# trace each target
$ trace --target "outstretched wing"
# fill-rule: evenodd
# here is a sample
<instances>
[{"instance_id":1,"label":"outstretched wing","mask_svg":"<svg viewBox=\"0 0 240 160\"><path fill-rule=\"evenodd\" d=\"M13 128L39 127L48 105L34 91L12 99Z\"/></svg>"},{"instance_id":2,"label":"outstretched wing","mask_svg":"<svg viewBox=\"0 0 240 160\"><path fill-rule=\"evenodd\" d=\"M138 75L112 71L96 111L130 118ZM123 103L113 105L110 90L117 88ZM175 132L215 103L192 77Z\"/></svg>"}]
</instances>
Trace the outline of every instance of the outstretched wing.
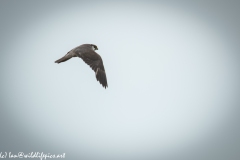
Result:
<instances>
[{"instance_id":1,"label":"outstretched wing","mask_svg":"<svg viewBox=\"0 0 240 160\"><path fill-rule=\"evenodd\" d=\"M80 54L77 55L81 58L82 58L83 61L91 67L94 71L95 72L97 81L99 81L100 85L101 83L104 88L108 87L106 75L103 63L101 56L96 53L97 52L91 51L87 51L89 52L80 55Z\"/></svg>"}]
</instances>

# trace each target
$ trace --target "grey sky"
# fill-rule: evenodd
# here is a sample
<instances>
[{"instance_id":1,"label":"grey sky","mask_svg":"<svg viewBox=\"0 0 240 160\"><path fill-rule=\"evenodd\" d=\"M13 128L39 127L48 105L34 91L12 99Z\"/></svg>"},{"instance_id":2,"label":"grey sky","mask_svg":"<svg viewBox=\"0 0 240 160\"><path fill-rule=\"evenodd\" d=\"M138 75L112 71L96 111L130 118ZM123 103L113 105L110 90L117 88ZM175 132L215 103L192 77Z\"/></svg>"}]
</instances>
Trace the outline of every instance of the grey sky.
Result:
<instances>
[{"instance_id":1,"label":"grey sky","mask_svg":"<svg viewBox=\"0 0 240 160\"><path fill-rule=\"evenodd\" d=\"M80 1L0 1L1 32L1 52L2 56L0 65L1 81L1 111L0 123L2 127L0 139L0 151L7 151L16 152L23 151L27 153L35 151L51 153L66 153L67 159L169 159L173 160L180 159L239 159L239 131L237 113L239 113L239 45L239 3L232 1L201 1L197 2L185 1L170 1L166 2L156 1L134 1L130 2L122 1L117 2L99 1L84 2ZM86 43L91 43L97 45L105 66L109 88L103 89L96 80L94 72L80 58L73 58L65 63L55 64L54 61L65 54L74 47Z\"/></svg>"}]
</instances>

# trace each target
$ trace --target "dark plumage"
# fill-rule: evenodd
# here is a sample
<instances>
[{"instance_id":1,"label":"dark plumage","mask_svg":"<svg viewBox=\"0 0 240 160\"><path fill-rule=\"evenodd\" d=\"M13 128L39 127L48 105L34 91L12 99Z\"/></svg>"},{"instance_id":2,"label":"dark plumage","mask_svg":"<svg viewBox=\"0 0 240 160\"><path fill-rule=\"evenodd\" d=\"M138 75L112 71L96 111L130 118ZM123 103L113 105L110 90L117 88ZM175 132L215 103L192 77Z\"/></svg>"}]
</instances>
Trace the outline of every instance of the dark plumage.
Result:
<instances>
[{"instance_id":1,"label":"dark plumage","mask_svg":"<svg viewBox=\"0 0 240 160\"><path fill-rule=\"evenodd\" d=\"M98 50L97 46L92 44L84 44L75 48L70 51L63 57L55 61L55 63L59 63L64 62L72 58L73 57L78 57L80 58L93 69L96 75L97 82L98 80L102 86L106 88L107 87L108 87L106 75L102 59L100 55L95 52L95 50Z\"/></svg>"}]
</instances>

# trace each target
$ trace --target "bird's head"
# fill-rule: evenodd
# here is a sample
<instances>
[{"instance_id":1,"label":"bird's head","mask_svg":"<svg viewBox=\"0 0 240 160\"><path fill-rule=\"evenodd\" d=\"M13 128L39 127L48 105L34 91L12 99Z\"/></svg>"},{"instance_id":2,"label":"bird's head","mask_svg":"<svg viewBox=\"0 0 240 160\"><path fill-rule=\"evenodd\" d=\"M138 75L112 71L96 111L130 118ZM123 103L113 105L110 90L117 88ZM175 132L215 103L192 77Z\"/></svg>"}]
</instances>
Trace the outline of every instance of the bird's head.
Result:
<instances>
[{"instance_id":1,"label":"bird's head","mask_svg":"<svg viewBox=\"0 0 240 160\"><path fill-rule=\"evenodd\" d=\"M99 49L98 48L96 45L92 44L91 43L92 48L94 51Z\"/></svg>"}]
</instances>

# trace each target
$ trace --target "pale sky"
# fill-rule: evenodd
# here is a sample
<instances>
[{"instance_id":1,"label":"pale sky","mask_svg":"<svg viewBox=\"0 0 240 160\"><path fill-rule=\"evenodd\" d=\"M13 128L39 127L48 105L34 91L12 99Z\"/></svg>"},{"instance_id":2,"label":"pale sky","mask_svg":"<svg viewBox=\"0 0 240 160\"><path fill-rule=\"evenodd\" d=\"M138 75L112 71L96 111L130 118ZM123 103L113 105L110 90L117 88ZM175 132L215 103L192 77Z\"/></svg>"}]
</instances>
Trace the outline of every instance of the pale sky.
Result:
<instances>
[{"instance_id":1,"label":"pale sky","mask_svg":"<svg viewBox=\"0 0 240 160\"><path fill-rule=\"evenodd\" d=\"M191 1L173 2L138 1L129 2L121 1L117 2L97 1L86 2L80 1L20 1L1 1L1 17L1 52L2 56L1 63L1 105L3 115L1 125L5 128L0 137L2 143L0 151L11 151L17 153L22 150L27 153L35 151L58 154L66 153L66 159L155 159L190 159L204 153L205 159L218 158L229 159L228 155L240 156L236 149L240 146L240 141L231 142L239 138L239 128L228 126L235 123L239 104L239 47L236 42L240 38L236 24L239 25L238 14L235 14L237 4L224 2L215 6L209 7L208 3L200 2L191 3ZM58 65L53 62L60 58L73 48L84 43L94 44L98 46L97 53L101 55L105 68L109 86L106 90L96 81L95 74L80 58L74 58ZM227 137L233 137L228 141L223 141ZM212 151L208 153L210 147Z\"/></svg>"}]
</instances>

